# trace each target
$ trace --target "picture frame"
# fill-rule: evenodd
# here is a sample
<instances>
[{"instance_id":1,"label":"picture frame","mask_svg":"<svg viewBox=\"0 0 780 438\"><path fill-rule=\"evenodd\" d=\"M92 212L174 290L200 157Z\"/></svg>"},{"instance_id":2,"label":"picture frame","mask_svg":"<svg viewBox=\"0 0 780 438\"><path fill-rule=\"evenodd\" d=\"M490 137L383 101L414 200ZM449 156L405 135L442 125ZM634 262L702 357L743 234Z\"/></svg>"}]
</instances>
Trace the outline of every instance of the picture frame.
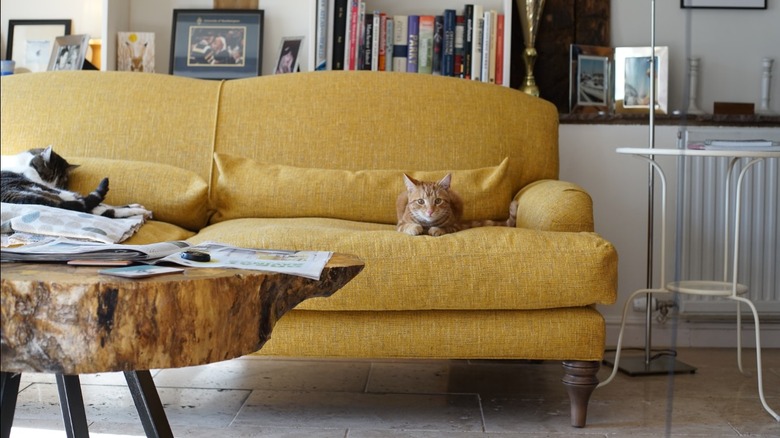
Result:
<instances>
[{"instance_id":1,"label":"picture frame","mask_svg":"<svg viewBox=\"0 0 780 438\"><path fill-rule=\"evenodd\" d=\"M668 114L668 74L669 70L668 59L668 46L657 46L653 57L650 47L621 47L615 48L614 57L614 95L615 113L647 113L650 107L649 97L651 76L655 76L656 80L655 86L656 98L653 106L657 114ZM649 68L650 62L654 57L656 75L651 75Z\"/></svg>"},{"instance_id":2,"label":"picture frame","mask_svg":"<svg viewBox=\"0 0 780 438\"><path fill-rule=\"evenodd\" d=\"M117 71L125 71L154 73L155 63L155 34L152 32L117 32Z\"/></svg>"},{"instance_id":3,"label":"picture frame","mask_svg":"<svg viewBox=\"0 0 780 438\"><path fill-rule=\"evenodd\" d=\"M203 79L222 80L258 76L262 74L264 10L214 9L174 9L171 42L170 74Z\"/></svg>"},{"instance_id":4,"label":"picture frame","mask_svg":"<svg viewBox=\"0 0 780 438\"><path fill-rule=\"evenodd\" d=\"M20 73L47 71L55 39L60 36L69 35L71 31L71 19L48 19L44 20L30 19L8 20L8 33L6 59L15 61L15 72Z\"/></svg>"},{"instance_id":5,"label":"picture frame","mask_svg":"<svg viewBox=\"0 0 780 438\"><path fill-rule=\"evenodd\" d=\"M293 37L281 37L277 59L274 69L274 74L294 73L299 71L299 60L301 53L300 53L303 46L304 36L297 36Z\"/></svg>"},{"instance_id":6,"label":"picture frame","mask_svg":"<svg viewBox=\"0 0 780 438\"><path fill-rule=\"evenodd\" d=\"M89 46L89 36L86 34L71 35L56 37L47 69L49 71L72 70L82 70Z\"/></svg>"},{"instance_id":7,"label":"picture frame","mask_svg":"<svg viewBox=\"0 0 780 438\"><path fill-rule=\"evenodd\" d=\"M592 113L607 114L612 112L613 107L612 103L613 95L612 87L613 83L612 77L614 49L609 47L571 44L570 49L570 89L569 108L571 113Z\"/></svg>"},{"instance_id":8,"label":"picture frame","mask_svg":"<svg viewBox=\"0 0 780 438\"><path fill-rule=\"evenodd\" d=\"M681 4L681 8L685 8L726 9L767 9L767 0L680 0Z\"/></svg>"}]
</instances>

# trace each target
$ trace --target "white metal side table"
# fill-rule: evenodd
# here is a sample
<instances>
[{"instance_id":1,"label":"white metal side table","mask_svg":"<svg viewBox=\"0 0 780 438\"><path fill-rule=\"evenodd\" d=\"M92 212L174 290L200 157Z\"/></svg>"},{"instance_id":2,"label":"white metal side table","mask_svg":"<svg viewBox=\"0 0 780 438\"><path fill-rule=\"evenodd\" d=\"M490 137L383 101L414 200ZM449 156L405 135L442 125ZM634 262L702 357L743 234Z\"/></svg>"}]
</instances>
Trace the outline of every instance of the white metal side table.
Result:
<instances>
[{"instance_id":1,"label":"white metal side table","mask_svg":"<svg viewBox=\"0 0 780 438\"><path fill-rule=\"evenodd\" d=\"M615 376L618 368L627 313L630 304L637 295L660 293L679 293L722 297L737 302L738 352L738 369L743 373L741 353L741 318L740 303L746 304L751 310L755 325L758 389L760 400L764 408L776 421L780 421L780 415L768 406L763 389L759 317L755 305L747 298L743 296L748 292L748 286L737 283L739 247L740 214L734 214L734 225L733 250L729 252L729 182L733 176L735 165L739 160L745 158L749 159L737 176L735 199L735 212L740 211L741 192L744 176L753 165L767 158L780 158L780 147L766 148L762 150L736 147L728 150L649 148L617 148L616 153L633 155L647 161L657 173L661 182L661 249L660 288L639 289L629 297L624 306L615 359L612 374L598 386L607 385ZM697 157L726 157L730 160L726 179L725 202L725 226L724 277L722 281L700 280L688 280L667 282L665 273L666 209L666 178L661 165L655 160L654 156ZM729 279L729 258L731 258L731 279Z\"/></svg>"}]
</instances>

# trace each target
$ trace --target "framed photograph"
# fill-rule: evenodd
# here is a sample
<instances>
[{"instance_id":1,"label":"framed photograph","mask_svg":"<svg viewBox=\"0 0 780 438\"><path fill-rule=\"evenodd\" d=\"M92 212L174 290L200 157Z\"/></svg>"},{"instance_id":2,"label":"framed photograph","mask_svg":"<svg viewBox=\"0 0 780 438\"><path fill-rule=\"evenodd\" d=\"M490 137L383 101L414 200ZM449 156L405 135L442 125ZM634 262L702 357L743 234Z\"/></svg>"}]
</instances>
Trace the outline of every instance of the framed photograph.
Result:
<instances>
[{"instance_id":1,"label":"framed photograph","mask_svg":"<svg viewBox=\"0 0 780 438\"><path fill-rule=\"evenodd\" d=\"M89 36L85 34L61 36L55 39L54 46L51 53L47 70L51 71L64 70L82 70L89 45L88 44Z\"/></svg>"},{"instance_id":2,"label":"framed photograph","mask_svg":"<svg viewBox=\"0 0 780 438\"><path fill-rule=\"evenodd\" d=\"M699 8L722 9L767 9L767 0L681 0L681 8Z\"/></svg>"},{"instance_id":3,"label":"framed photograph","mask_svg":"<svg viewBox=\"0 0 780 438\"><path fill-rule=\"evenodd\" d=\"M612 77L613 49L609 47L579 45L571 44L570 49L570 96L569 105L571 113L610 113L612 108Z\"/></svg>"},{"instance_id":4,"label":"framed photograph","mask_svg":"<svg viewBox=\"0 0 780 438\"><path fill-rule=\"evenodd\" d=\"M6 59L15 61L15 71L19 73L28 72L39 72L47 70L55 39L60 36L69 35L71 30L71 19L57 19L55 20L9 20Z\"/></svg>"},{"instance_id":5,"label":"framed photograph","mask_svg":"<svg viewBox=\"0 0 780 438\"><path fill-rule=\"evenodd\" d=\"M154 46L155 34L152 32L118 32L117 37L117 71L121 71L144 72L153 73L154 69L155 45Z\"/></svg>"},{"instance_id":6,"label":"framed photograph","mask_svg":"<svg viewBox=\"0 0 780 438\"><path fill-rule=\"evenodd\" d=\"M264 10L220 10L174 9L173 14L170 69L170 74L205 79L229 79L258 76L262 73L263 22Z\"/></svg>"},{"instance_id":7,"label":"framed photograph","mask_svg":"<svg viewBox=\"0 0 780 438\"><path fill-rule=\"evenodd\" d=\"M291 73L299 71L299 56L304 38L302 35L297 37L283 37L280 43L279 52L277 59L276 65L274 70L274 74L278 74Z\"/></svg>"},{"instance_id":8,"label":"framed photograph","mask_svg":"<svg viewBox=\"0 0 780 438\"><path fill-rule=\"evenodd\" d=\"M651 80L655 77L655 100L653 107L656 113L666 114L668 110L668 47L655 47L655 54L653 55L650 47L617 47L615 51L615 80L614 95L616 112L629 113L633 112L640 113L648 112L651 105L650 98ZM655 66L654 73L651 65Z\"/></svg>"}]
</instances>

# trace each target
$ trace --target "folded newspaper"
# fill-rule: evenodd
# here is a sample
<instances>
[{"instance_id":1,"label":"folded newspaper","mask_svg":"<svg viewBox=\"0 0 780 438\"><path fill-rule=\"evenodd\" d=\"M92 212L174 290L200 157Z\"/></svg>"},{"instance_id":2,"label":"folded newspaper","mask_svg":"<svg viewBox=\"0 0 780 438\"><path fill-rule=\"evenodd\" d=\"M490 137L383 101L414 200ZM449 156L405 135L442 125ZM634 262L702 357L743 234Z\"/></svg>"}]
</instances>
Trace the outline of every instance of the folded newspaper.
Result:
<instances>
[{"instance_id":1,"label":"folded newspaper","mask_svg":"<svg viewBox=\"0 0 780 438\"><path fill-rule=\"evenodd\" d=\"M145 245L99 244L62 238L52 238L37 243L16 247L3 248L0 252L0 262L63 262L83 259L113 261L122 260L155 264L160 263L171 263L192 267L215 267L245 269L290 274L318 280L323 269L332 256L332 252L322 251L300 251L257 249L242 248L213 242L207 242L197 245L192 245L184 241L171 241ZM208 253L211 259L205 263L182 258L181 254L188 250L195 250Z\"/></svg>"}]
</instances>

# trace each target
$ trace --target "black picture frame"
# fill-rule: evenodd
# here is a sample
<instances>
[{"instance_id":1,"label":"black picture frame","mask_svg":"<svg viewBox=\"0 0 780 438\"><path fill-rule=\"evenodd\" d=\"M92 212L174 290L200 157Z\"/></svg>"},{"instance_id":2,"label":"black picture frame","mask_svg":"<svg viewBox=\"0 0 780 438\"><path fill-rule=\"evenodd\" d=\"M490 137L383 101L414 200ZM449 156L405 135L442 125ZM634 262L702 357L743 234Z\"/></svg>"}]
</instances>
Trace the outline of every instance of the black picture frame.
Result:
<instances>
[{"instance_id":1,"label":"black picture frame","mask_svg":"<svg viewBox=\"0 0 780 438\"><path fill-rule=\"evenodd\" d=\"M15 72L38 72L47 70L51 54L57 37L61 36L70 35L72 19L48 19L44 20L32 19L13 19L8 21L8 35L6 53L6 60L15 60Z\"/></svg>"},{"instance_id":2,"label":"black picture frame","mask_svg":"<svg viewBox=\"0 0 780 438\"><path fill-rule=\"evenodd\" d=\"M681 8L688 9L767 9L767 0L680 0Z\"/></svg>"},{"instance_id":3,"label":"black picture frame","mask_svg":"<svg viewBox=\"0 0 780 438\"><path fill-rule=\"evenodd\" d=\"M223 10L207 9L174 9L173 17L169 74L202 79L220 80L259 76L262 72L264 17L264 11L256 9L227 9Z\"/></svg>"}]
</instances>

